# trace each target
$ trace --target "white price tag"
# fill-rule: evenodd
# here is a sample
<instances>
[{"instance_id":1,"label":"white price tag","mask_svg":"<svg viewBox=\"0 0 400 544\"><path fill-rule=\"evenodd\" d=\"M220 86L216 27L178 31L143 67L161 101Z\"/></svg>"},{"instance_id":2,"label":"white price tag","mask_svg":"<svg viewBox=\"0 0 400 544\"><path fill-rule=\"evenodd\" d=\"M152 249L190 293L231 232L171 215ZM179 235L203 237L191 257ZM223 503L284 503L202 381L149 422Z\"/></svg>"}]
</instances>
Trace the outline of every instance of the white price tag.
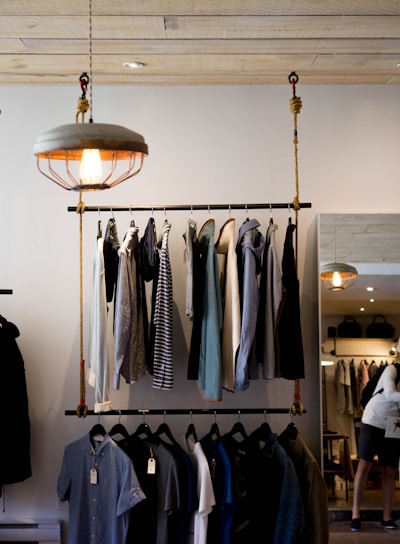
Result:
<instances>
[{"instance_id":1,"label":"white price tag","mask_svg":"<svg viewBox=\"0 0 400 544\"><path fill-rule=\"evenodd\" d=\"M147 471L148 474L155 474L156 470L156 462L154 457L150 457L148 460L148 464Z\"/></svg>"},{"instance_id":2,"label":"white price tag","mask_svg":"<svg viewBox=\"0 0 400 544\"><path fill-rule=\"evenodd\" d=\"M98 480L98 474L96 469L92 468L90 471L90 484L95 485L97 484Z\"/></svg>"}]
</instances>

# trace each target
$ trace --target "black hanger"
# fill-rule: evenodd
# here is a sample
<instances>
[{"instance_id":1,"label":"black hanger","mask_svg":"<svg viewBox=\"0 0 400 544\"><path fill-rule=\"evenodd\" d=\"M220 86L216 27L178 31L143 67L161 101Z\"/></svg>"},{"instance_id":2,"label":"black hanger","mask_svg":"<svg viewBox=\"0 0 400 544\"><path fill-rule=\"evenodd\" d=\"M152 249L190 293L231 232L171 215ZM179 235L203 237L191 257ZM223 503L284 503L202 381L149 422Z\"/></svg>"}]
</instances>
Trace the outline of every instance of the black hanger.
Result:
<instances>
[{"instance_id":1,"label":"black hanger","mask_svg":"<svg viewBox=\"0 0 400 544\"><path fill-rule=\"evenodd\" d=\"M91 440L95 439L98 436L103 437L106 435L106 431L102 424L101 424L98 422L92 427L89 433L90 437Z\"/></svg>"},{"instance_id":2,"label":"black hanger","mask_svg":"<svg viewBox=\"0 0 400 544\"><path fill-rule=\"evenodd\" d=\"M161 435L165 434L172 444L176 444L177 442L172 433L170 429L170 428L166 422L164 422L160 424L155 433L154 433L156 437L160 438L162 436Z\"/></svg>"},{"instance_id":3,"label":"black hanger","mask_svg":"<svg viewBox=\"0 0 400 544\"><path fill-rule=\"evenodd\" d=\"M248 437L247 433L242 423L243 422L237 421L233 426L231 430L232 431L229 431L228 435L232 437L237 434L239 434L241 435L243 439L247 439Z\"/></svg>"},{"instance_id":4,"label":"black hanger","mask_svg":"<svg viewBox=\"0 0 400 544\"><path fill-rule=\"evenodd\" d=\"M287 432L290 439L294 439L297 437L298 431L296 425L292 422L288 424L287 428Z\"/></svg>"},{"instance_id":5,"label":"black hanger","mask_svg":"<svg viewBox=\"0 0 400 544\"><path fill-rule=\"evenodd\" d=\"M217 423L215 421L211 426L209 433L210 437L213 438L215 437L215 440L218 440L221 436L219 428Z\"/></svg>"},{"instance_id":6,"label":"black hanger","mask_svg":"<svg viewBox=\"0 0 400 544\"><path fill-rule=\"evenodd\" d=\"M251 433L250 438L251 439L257 441L260 449L263 449L268 439L271 435L272 433L271 428L268 423L265 421Z\"/></svg>"},{"instance_id":7,"label":"black hanger","mask_svg":"<svg viewBox=\"0 0 400 544\"><path fill-rule=\"evenodd\" d=\"M102 238L102 225L101 220L98 220L98 226L97 239Z\"/></svg>"},{"instance_id":8,"label":"black hanger","mask_svg":"<svg viewBox=\"0 0 400 544\"><path fill-rule=\"evenodd\" d=\"M190 437L194 437L192 438L196 441L194 442L198 442L198 440L194 424L192 423L190 423L185 434L185 438L187 439Z\"/></svg>"},{"instance_id":9,"label":"black hanger","mask_svg":"<svg viewBox=\"0 0 400 544\"><path fill-rule=\"evenodd\" d=\"M141 438L143 437L149 441L154 443L158 442L158 441L152 432L149 426L146 422L141 422L143 423L139 424L136 430L133 434L132 436L139 437L137 438Z\"/></svg>"},{"instance_id":10,"label":"black hanger","mask_svg":"<svg viewBox=\"0 0 400 544\"><path fill-rule=\"evenodd\" d=\"M124 425L119 422L113 426L109 432L110 437L111 436L115 436L119 434L123 436L125 439L129 438L129 434L127 430Z\"/></svg>"}]
</instances>

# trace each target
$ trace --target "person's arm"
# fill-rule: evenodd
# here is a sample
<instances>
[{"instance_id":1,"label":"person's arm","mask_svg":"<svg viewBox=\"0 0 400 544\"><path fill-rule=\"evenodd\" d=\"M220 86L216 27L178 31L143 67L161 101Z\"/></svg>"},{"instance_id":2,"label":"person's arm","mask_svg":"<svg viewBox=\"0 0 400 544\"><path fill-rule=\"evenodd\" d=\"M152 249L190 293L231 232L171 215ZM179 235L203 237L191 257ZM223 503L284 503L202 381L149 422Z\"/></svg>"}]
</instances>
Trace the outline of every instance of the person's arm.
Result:
<instances>
[{"instance_id":1,"label":"person's arm","mask_svg":"<svg viewBox=\"0 0 400 544\"><path fill-rule=\"evenodd\" d=\"M383 372L381 378L385 396L388 401L393 402L400 403L400 392L397 391L396 381L397 375L397 370L395 366L390 364Z\"/></svg>"}]
</instances>

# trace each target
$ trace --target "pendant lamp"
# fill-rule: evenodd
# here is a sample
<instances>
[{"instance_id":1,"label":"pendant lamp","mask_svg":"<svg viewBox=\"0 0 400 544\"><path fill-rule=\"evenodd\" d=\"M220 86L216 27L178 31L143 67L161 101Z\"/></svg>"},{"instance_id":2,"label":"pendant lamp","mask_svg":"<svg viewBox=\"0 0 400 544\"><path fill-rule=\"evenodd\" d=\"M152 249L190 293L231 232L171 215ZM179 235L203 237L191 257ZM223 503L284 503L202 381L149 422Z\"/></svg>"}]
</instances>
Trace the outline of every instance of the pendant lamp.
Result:
<instances>
[{"instance_id":1,"label":"pendant lamp","mask_svg":"<svg viewBox=\"0 0 400 544\"><path fill-rule=\"evenodd\" d=\"M34 154L37 158L37 165L40 172L49 179L66 190L81 191L97 191L113 187L139 173L142 167L144 158L148 155L148 147L142 135L122 126L111 124L94 123L92 113L92 17L91 0L89 0L89 76L85 71L80 78L82 94L78 101L78 110L76 116L76 123L59 126L40 135L34 145ZM90 116L89 123L84 123L84 114L90 108ZM90 92L90 102L86 98L86 92L88 85ZM79 124L78 119L81 113L82 120Z\"/></svg>"},{"instance_id":2,"label":"pendant lamp","mask_svg":"<svg viewBox=\"0 0 400 544\"><path fill-rule=\"evenodd\" d=\"M341 291L351 286L356 282L358 275L357 269L353 266L345 263L336 262L336 240L335 217L333 217L333 226L334 248L334 262L322 265L320 269L320 278L324 287L332 291Z\"/></svg>"}]
</instances>

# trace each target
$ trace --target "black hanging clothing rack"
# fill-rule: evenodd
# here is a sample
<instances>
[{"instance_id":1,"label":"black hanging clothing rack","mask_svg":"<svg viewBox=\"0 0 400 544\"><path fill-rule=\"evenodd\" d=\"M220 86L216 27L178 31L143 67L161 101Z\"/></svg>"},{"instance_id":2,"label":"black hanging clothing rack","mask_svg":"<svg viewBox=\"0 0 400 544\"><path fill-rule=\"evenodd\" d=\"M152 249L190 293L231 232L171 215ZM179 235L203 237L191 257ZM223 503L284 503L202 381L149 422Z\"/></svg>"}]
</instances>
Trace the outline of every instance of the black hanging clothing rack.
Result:
<instances>
[{"instance_id":1,"label":"black hanging clothing rack","mask_svg":"<svg viewBox=\"0 0 400 544\"><path fill-rule=\"evenodd\" d=\"M114 212L127 211L131 212L138 211L189 211L204 210L208 211L215 210L231 210L270 209L294 209L294 203L267 203L247 204L211 204L175 205L140 205L92 206L84 206L84 212L94 212L107 211ZM79 208L76 206L68 206L68 212L79 212ZM311 203L299 203L300 208L311 208Z\"/></svg>"},{"instance_id":2,"label":"black hanging clothing rack","mask_svg":"<svg viewBox=\"0 0 400 544\"><path fill-rule=\"evenodd\" d=\"M13 290L11 289L0 289L0 295L9 295L13 294Z\"/></svg>"},{"instance_id":3,"label":"black hanging clothing rack","mask_svg":"<svg viewBox=\"0 0 400 544\"><path fill-rule=\"evenodd\" d=\"M195 409L189 409L133 409L113 410L105 412L96 412L93 410L88 410L87 415L103 416L138 415L146 416L149 415L215 415L231 414L239 416L243 414L293 414L292 409L286 408L246 408L234 409L230 408L218 409L203 409L199 408ZM76 410L65 410L65 416L76 416ZM306 409L301 412L306 414ZM300 413L300 411L296 411L296 413Z\"/></svg>"}]
</instances>

